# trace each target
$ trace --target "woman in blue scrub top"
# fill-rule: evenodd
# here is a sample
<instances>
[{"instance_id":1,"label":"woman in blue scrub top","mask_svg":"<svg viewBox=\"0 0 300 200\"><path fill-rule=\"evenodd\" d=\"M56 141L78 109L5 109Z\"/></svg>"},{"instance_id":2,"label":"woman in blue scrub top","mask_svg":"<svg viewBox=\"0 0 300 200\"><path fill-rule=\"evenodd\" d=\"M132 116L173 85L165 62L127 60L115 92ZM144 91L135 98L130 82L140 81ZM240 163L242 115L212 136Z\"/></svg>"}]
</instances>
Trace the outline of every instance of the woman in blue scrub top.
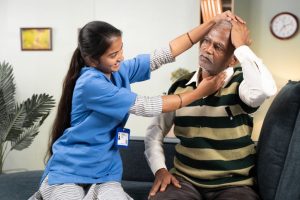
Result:
<instances>
[{"instance_id":1,"label":"woman in blue scrub top","mask_svg":"<svg viewBox=\"0 0 300 200\"><path fill-rule=\"evenodd\" d=\"M235 17L230 12L226 12L182 35L171 41L167 47L155 50L152 54L139 55L132 59L124 60L122 36L121 31L106 22L94 21L87 24L80 30L77 47L71 60L70 66L64 81L62 93L49 144L49 158L39 190L30 199L107 199L120 200L131 199L124 191L120 183L122 175L122 163L117 146L118 140L115 139L116 135L128 132L124 127L130 113L142 116L156 116L163 112L173 111L194 101L210 94L219 89L226 75L222 74L204 79L194 91L183 93L179 95L173 95L149 97L140 96L130 90L130 83L149 80L151 71L158 69L162 65L174 61L176 57L199 41L218 20L226 18L234 19Z\"/></svg>"}]
</instances>

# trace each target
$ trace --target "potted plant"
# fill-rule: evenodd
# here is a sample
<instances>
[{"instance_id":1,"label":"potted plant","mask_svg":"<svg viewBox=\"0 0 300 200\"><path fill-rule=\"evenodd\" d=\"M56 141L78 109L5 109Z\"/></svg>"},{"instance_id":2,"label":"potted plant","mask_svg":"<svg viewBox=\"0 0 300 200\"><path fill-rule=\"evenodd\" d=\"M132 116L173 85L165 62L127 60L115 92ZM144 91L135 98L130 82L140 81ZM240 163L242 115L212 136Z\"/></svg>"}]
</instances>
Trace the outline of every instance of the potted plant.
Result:
<instances>
[{"instance_id":1,"label":"potted plant","mask_svg":"<svg viewBox=\"0 0 300 200\"><path fill-rule=\"evenodd\" d=\"M3 164L8 155L12 150L16 150L20 151L30 146L36 136L39 132L39 128L43 123L48 116L51 110L55 106L55 102L52 96L44 93L42 94L33 94L31 98L29 98L21 103L20 104L15 101L16 86L15 86L12 66L6 62L2 62L0 65L0 175L2 172Z\"/></svg>"},{"instance_id":2,"label":"potted plant","mask_svg":"<svg viewBox=\"0 0 300 200\"><path fill-rule=\"evenodd\" d=\"M172 72L171 74L171 78L170 78L172 82L178 81L177 80L185 75L189 74L190 73L189 70L188 70L184 68L178 68L178 69Z\"/></svg>"}]
</instances>

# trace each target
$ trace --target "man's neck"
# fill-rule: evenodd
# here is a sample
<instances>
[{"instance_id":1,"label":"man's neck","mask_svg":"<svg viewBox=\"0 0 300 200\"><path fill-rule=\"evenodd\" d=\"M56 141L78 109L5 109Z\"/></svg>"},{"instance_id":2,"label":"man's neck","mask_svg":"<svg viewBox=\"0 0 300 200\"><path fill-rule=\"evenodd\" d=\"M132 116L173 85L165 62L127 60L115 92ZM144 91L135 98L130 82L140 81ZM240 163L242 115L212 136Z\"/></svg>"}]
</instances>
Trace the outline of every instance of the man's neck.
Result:
<instances>
[{"instance_id":1,"label":"man's neck","mask_svg":"<svg viewBox=\"0 0 300 200\"><path fill-rule=\"evenodd\" d=\"M207 71L203 70L202 69L202 74L201 72L202 78L204 78L211 76L210 75Z\"/></svg>"},{"instance_id":2,"label":"man's neck","mask_svg":"<svg viewBox=\"0 0 300 200\"><path fill-rule=\"evenodd\" d=\"M198 82L199 84L202 80L202 79L207 77L210 76L208 72L202 68L199 68L198 78Z\"/></svg>"}]
</instances>

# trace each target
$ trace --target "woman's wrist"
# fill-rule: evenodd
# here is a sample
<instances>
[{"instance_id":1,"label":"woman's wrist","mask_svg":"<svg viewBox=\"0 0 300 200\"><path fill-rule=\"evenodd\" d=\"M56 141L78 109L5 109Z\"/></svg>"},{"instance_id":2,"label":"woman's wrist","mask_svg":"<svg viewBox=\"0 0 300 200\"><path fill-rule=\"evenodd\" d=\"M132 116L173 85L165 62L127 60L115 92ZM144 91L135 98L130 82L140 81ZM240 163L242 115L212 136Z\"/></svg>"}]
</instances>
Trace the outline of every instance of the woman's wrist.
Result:
<instances>
[{"instance_id":1,"label":"woman's wrist","mask_svg":"<svg viewBox=\"0 0 300 200\"><path fill-rule=\"evenodd\" d=\"M192 46L196 43L192 40L192 39L188 31L186 34Z\"/></svg>"},{"instance_id":2,"label":"woman's wrist","mask_svg":"<svg viewBox=\"0 0 300 200\"><path fill-rule=\"evenodd\" d=\"M180 94L181 98L182 106L183 107L193 102L198 99L199 99L199 93L200 92L196 91L197 89L190 92Z\"/></svg>"},{"instance_id":3,"label":"woman's wrist","mask_svg":"<svg viewBox=\"0 0 300 200\"><path fill-rule=\"evenodd\" d=\"M182 108L183 104L183 102L182 98L180 94L175 94L179 97L180 105L179 103L179 108L178 109Z\"/></svg>"},{"instance_id":4,"label":"woman's wrist","mask_svg":"<svg viewBox=\"0 0 300 200\"><path fill-rule=\"evenodd\" d=\"M205 96L203 89L204 88L198 87L194 90L195 94L195 97L196 95L195 99L199 99Z\"/></svg>"}]
</instances>

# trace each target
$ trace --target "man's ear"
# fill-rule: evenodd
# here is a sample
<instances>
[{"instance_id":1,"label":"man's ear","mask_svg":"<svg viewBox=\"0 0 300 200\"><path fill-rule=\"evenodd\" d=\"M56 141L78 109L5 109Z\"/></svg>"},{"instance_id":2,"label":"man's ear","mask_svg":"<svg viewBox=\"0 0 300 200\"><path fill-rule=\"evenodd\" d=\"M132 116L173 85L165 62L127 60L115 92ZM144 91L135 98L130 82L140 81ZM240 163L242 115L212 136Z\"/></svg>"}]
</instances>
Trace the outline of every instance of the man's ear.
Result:
<instances>
[{"instance_id":1,"label":"man's ear","mask_svg":"<svg viewBox=\"0 0 300 200\"><path fill-rule=\"evenodd\" d=\"M238 59L234 56L232 56L231 60L230 58L229 66L234 66L238 64L239 63Z\"/></svg>"}]
</instances>

